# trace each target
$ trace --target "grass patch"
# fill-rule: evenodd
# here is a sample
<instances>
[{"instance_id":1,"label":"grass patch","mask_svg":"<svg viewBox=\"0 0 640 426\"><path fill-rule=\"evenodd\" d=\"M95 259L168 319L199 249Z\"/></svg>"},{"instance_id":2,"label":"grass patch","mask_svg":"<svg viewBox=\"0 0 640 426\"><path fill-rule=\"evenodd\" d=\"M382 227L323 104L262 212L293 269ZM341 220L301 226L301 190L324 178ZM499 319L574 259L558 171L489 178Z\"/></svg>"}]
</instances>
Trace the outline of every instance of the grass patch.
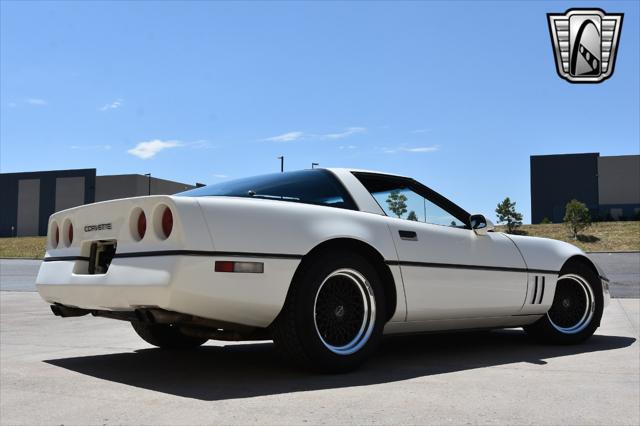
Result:
<instances>
[{"instance_id":1,"label":"grass patch","mask_svg":"<svg viewBox=\"0 0 640 426\"><path fill-rule=\"evenodd\" d=\"M524 225L519 228L516 233L522 235L550 238L567 242L577 246L586 251L640 251L640 221L627 221L623 222L600 222L594 223L579 235L577 240L572 238L564 224L548 224ZM496 229L504 232L506 228L503 226L497 226Z\"/></svg>"},{"instance_id":2,"label":"grass patch","mask_svg":"<svg viewBox=\"0 0 640 426\"><path fill-rule=\"evenodd\" d=\"M524 225L517 230L515 234L550 238L565 241L575 245L586 251L640 251L640 221L631 221L627 222L596 222L575 240L570 236L566 227L562 224L550 224ZM28 258L41 259L45 254L46 237L18 237L16 238L0 238L0 258ZM505 226L496 226L497 231L505 232Z\"/></svg>"},{"instance_id":3,"label":"grass patch","mask_svg":"<svg viewBox=\"0 0 640 426\"><path fill-rule=\"evenodd\" d=\"M45 253L46 237L17 237L15 238L0 238L0 258L25 258L42 259Z\"/></svg>"}]
</instances>

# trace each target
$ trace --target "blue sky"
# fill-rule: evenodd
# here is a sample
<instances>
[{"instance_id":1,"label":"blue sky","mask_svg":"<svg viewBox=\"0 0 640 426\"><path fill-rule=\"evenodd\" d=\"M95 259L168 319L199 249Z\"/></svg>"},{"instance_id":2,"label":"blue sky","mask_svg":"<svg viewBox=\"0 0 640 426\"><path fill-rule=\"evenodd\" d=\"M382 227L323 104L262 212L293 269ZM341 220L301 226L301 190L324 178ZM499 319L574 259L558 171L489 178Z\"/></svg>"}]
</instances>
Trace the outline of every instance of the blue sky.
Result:
<instances>
[{"instance_id":1,"label":"blue sky","mask_svg":"<svg viewBox=\"0 0 640 426\"><path fill-rule=\"evenodd\" d=\"M286 170L308 168L313 161L325 166L375 169L413 176L470 210L494 216L495 205L507 195L530 220L529 155L586 152L616 155L640 153L640 67L639 2L449 2L276 2L272 3L142 2L0 2L0 168L4 172L95 167L99 174L141 173L188 182L213 182L279 170L278 155L286 156ZM590 6L625 14L614 77L599 85L572 85L556 76L545 13Z\"/></svg>"}]
</instances>

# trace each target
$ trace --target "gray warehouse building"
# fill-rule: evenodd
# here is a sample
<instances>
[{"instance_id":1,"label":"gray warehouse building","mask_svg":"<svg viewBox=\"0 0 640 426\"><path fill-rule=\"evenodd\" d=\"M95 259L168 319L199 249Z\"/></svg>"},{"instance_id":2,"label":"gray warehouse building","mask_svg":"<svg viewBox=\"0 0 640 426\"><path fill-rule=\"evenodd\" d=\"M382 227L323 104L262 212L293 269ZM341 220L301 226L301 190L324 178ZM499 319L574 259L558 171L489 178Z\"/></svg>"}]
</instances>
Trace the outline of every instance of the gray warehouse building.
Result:
<instances>
[{"instance_id":1,"label":"gray warehouse building","mask_svg":"<svg viewBox=\"0 0 640 426\"><path fill-rule=\"evenodd\" d=\"M546 218L555 223L563 222L566 204L573 198L586 204L594 220L621 220L638 219L640 212L640 155L602 156L597 153L582 153L578 154L546 155L530 156L531 175L531 192L532 224L540 223Z\"/></svg>"},{"instance_id":2,"label":"gray warehouse building","mask_svg":"<svg viewBox=\"0 0 640 426\"><path fill-rule=\"evenodd\" d=\"M44 171L0 174L0 237L46 235L49 216L55 212L80 205L120 198L148 195L171 194L191 189L202 184L193 185L136 174L96 176L96 169L76 169L72 170Z\"/></svg>"}]
</instances>

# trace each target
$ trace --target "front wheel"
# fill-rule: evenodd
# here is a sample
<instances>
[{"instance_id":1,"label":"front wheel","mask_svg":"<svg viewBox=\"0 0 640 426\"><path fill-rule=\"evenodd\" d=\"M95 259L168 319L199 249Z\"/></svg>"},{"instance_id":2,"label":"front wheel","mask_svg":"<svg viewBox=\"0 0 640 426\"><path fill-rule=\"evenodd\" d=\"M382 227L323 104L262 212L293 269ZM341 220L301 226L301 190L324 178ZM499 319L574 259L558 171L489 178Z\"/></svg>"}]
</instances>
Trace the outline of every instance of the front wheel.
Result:
<instances>
[{"instance_id":1,"label":"front wheel","mask_svg":"<svg viewBox=\"0 0 640 426\"><path fill-rule=\"evenodd\" d=\"M307 368L322 372L343 372L355 369L372 353L381 338L385 315L382 285L375 269L370 262L358 254L343 252L327 254L318 258L295 279L282 312L272 326L272 334L277 347L286 357Z\"/></svg>"},{"instance_id":2,"label":"front wheel","mask_svg":"<svg viewBox=\"0 0 640 426\"><path fill-rule=\"evenodd\" d=\"M604 301L602 289L599 277L591 268L581 263L573 263L563 268L558 279L553 302L547 314L536 322L524 328L527 333L540 340L551 343L560 344L570 344L579 343L591 337L599 325L603 311Z\"/></svg>"}]
</instances>

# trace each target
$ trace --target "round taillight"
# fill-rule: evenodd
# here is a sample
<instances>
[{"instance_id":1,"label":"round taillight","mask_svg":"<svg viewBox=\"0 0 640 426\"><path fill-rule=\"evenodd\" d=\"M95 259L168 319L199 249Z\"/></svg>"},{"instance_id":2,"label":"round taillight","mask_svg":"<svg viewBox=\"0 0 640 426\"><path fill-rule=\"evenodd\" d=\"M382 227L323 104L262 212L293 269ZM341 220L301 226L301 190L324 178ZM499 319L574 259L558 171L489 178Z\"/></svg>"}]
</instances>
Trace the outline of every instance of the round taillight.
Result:
<instances>
[{"instance_id":1,"label":"round taillight","mask_svg":"<svg viewBox=\"0 0 640 426\"><path fill-rule=\"evenodd\" d=\"M70 222L68 228L68 245L71 245L73 241L73 226Z\"/></svg>"},{"instance_id":2,"label":"round taillight","mask_svg":"<svg viewBox=\"0 0 640 426\"><path fill-rule=\"evenodd\" d=\"M54 248L57 248L58 244L59 246L60 235L59 228L57 224L55 224L54 238L53 242Z\"/></svg>"},{"instance_id":3,"label":"round taillight","mask_svg":"<svg viewBox=\"0 0 640 426\"><path fill-rule=\"evenodd\" d=\"M145 212L141 210L137 220L137 230L139 239L143 239L145 235L147 225Z\"/></svg>"},{"instance_id":4,"label":"round taillight","mask_svg":"<svg viewBox=\"0 0 640 426\"><path fill-rule=\"evenodd\" d=\"M163 211L161 224L162 226L162 230L165 238L169 237L172 231L173 225L173 216L171 211L168 207Z\"/></svg>"}]
</instances>

